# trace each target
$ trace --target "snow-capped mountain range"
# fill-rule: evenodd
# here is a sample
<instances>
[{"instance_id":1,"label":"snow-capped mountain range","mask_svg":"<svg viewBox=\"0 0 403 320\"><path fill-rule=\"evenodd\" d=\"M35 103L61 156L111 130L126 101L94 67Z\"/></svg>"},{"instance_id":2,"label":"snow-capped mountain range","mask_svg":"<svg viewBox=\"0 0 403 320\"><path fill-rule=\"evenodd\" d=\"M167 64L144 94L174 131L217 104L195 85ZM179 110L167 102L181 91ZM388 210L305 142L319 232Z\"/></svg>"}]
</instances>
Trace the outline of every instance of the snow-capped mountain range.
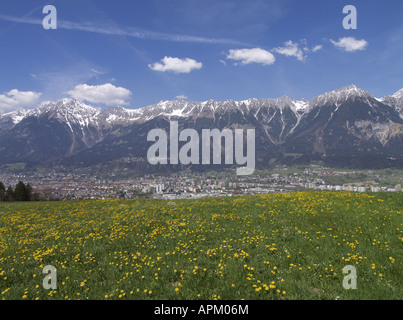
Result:
<instances>
[{"instance_id":1,"label":"snow-capped mountain range","mask_svg":"<svg viewBox=\"0 0 403 320\"><path fill-rule=\"evenodd\" d=\"M310 101L305 99L297 100L285 96L275 99L257 99L253 98L242 101L235 101L231 100L221 101L210 100L202 102L193 102L181 100L166 101L162 101L156 104L137 109L131 109L120 107L106 109L96 108L78 100L66 98L56 102L44 102L36 109L22 109L0 115L0 123L8 121L9 124L16 125L29 116L39 117L45 114L49 117L53 117L67 124L71 128L72 123L76 124L82 127L121 124L130 124L136 122L145 122L157 117L163 116L168 118L177 117L196 117L218 112L236 110L246 113L253 111L257 113L263 108L275 108L282 110L288 107L299 117L309 110L326 104L339 105L352 97L359 97L367 99L375 99L393 107L400 112L403 107L403 88L391 96L387 96L381 99L376 99L372 94L353 85L351 85L324 94L314 98Z\"/></svg>"},{"instance_id":2,"label":"snow-capped mountain range","mask_svg":"<svg viewBox=\"0 0 403 320\"><path fill-rule=\"evenodd\" d=\"M120 107L104 109L94 107L75 99L65 99L55 102L44 102L36 109L24 109L0 115L0 164L18 162L40 164L62 159L76 159L82 165L88 165L94 161L111 160L126 156L145 156L147 143L146 136L149 129L159 126L166 129L170 119L178 120L182 125L200 130L204 128L220 128L251 127L256 128L258 158L263 162L273 162L273 155L279 160L284 161L284 154L292 154L306 156L310 162L315 157L328 159L333 156L374 153L385 158L394 158L402 156L403 126L403 89L390 96L376 98L370 93L352 85L325 93L310 100L296 100L285 96L275 99L251 99L239 101L234 100L194 102L181 100L165 101L138 109L131 109Z\"/></svg>"},{"instance_id":3,"label":"snow-capped mountain range","mask_svg":"<svg viewBox=\"0 0 403 320\"><path fill-rule=\"evenodd\" d=\"M286 107L290 107L295 113L302 113L308 107L309 102L305 100L298 101L286 97L282 97L277 99L250 99L243 101L235 101L231 100L221 101L210 100L202 102L193 102L181 100L163 101L153 105L137 109L130 109L121 107L117 107L105 109L98 108L88 105L81 101L73 99L65 99L55 102L47 102L43 103L36 109L22 109L0 115L0 121L4 122L8 121L9 124L16 125L26 118L31 116L38 117L45 115L57 119L71 126L72 123L85 127L91 125L97 126L139 122L145 122L157 117L163 116L168 118L179 117L195 117L205 115L213 112L237 110L244 112L249 112L254 109L257 113L262 108L277 108L281 110Z\"/></svg>"}]
</instances>

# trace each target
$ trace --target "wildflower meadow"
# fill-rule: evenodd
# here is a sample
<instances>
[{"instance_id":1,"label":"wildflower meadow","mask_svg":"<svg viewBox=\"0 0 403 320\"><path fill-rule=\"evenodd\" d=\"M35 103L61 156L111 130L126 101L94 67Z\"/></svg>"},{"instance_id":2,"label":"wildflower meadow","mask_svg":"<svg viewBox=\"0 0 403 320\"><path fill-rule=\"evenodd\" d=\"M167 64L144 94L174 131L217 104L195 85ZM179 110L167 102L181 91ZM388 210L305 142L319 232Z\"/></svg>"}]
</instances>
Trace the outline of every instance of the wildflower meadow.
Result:
<instances>
[{"instance_id":1,"label":"wildflower meadow","mask_svg":"<svg viewBox=\"0 0 403 320\"><path fill-rule=\"evenodd\" d=\"M398 193L302 192L235 197L209 198L193 200L107 200L4 203L0 205L0 299L11 300L76 299L113 300L125 299L196 300L229 300L366 299L403 299L403 195ZM357 285L355 289L345 289L343 268L350 265L355 267L357 274ZM48 265L56 267L56 289L45 289L43 268Z\"/></svg>"}]
</instances>

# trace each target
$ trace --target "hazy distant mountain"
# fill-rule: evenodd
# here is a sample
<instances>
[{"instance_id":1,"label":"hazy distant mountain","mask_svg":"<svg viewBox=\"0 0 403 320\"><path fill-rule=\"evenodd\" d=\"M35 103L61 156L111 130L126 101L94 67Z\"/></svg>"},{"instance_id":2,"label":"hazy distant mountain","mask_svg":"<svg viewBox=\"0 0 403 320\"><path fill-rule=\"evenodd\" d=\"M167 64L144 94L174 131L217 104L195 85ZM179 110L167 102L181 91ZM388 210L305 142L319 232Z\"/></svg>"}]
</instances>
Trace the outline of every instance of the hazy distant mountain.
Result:
<instances>
[{"instance_id":1,"label":"hazy distant mountain","mask_svg":"<svg viewBox=\"0 0 403 320\"><path fill-rule=\"evenodd\" d=\"M23 162L35 165L54 162L83 167L108 161L114 161L126 157L136 157L145 158L148 147L153 143L147 142L147 133L154 128L169 130L169 120L178 120L181 128L194 128L200 133L202 129L225 128L256 128L256 152L258 166L265 167L274 163L308 163L314 161L322 161L328 164L339 166L372 167L403 166L403 89L391 96L378 99L371 94L352 85L319 96L311 100L296 100L286 97L275 99L251 99L243 101L216 101L194 102L178 100L161 102L141 109L128 109L119 107L102 110L71 99L44 103L36 110L22 110L0 115L0 164Z\"/></svg>"}]
</instances>

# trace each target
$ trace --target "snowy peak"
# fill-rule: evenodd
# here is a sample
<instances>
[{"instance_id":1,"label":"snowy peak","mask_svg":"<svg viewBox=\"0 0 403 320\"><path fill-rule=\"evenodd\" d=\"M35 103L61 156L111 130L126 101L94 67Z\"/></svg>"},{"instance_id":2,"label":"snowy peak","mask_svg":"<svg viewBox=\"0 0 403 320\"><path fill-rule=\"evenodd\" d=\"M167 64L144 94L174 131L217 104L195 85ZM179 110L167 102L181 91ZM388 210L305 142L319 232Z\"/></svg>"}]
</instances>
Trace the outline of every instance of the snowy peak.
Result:
<instances>
[{"instance_id":1,"label":"snowy peak","mask_svg":"<svg viewBox=\"0 0 403 320\"><path fill-rule=\"evenodd\" d=\"M91 126L98 126L98 116L101 110L85 104L81 101L73 99L63 99L56 102L45 102L41 104L39 108L32 114L38 117L44 116L48 116L50 118L55 118L65 123L69 126L71 131L73 131L72 125L77 125L81 128Z\"/></svg>"},{"instance_id":2,"label":"snowy peak","mask_svg":"<svg viewBox=\"0 0 403 320\"><path fill-rule=\"evenodd\" d=\"M343 103L352 98L356 98L357 97L362 98L368 101L368 103L370 99L375 99L373 95L365 90L361 89L354 85L343 87L336 90L330 91L311 100L310 105L311 108L320 105L324 105L328 104L339 105Z\"/></svg>"},{"instance_id":3,"label":"snowy peak","mask_svg":"<svg viewBox=\"0 0 403 320\"><path fill-rule=\"evenodd\" d=\"M400 113L402 118L403 118L403 89L400 90L391 96L387 96L380 99L381 102L393 107Z\"/></svg>"},{"instance_id":4,"label":"snowy peak","mask_svg":"<svg viewBox=\"0 0 403 320\"><path fill-rule=\"evenodd\" d=\"M0 121L9 121L14 125L18 124L20 121L34 112L34 110L30 109L21 109L19 110L18 110L0 115Z\"/></svg>"},{"instance_id":5,"label":"snowy peak","mask_svg":"<svg viewBox=\"0 0 403 320\"><path fill-rule=\"evenodd\" d=\"M99 113L100 109L95 108L91 106L84 104L82 101L73 99L63 99L54 103L50 101L42 103L37 110L37 115L48 113L52 113L55 115L66 115L66 114L74 116L75 115L89 116L93 116Z\"/></svg>"},{"instance_id":6,"label":"snowy peak","mask_svg":"<svg viewBox=\"0 0 403 320\"><path fill-rule=\"evenodd\" d=\"M273 101L275 105L282 109L288 106L294 105L294 100L286 96L281 96L283 97L278 98Z\"/></svg>"},{"instance_id":7,"label":"snowy peak","mask_svg":"<svg viewBox=\"0 0 403 320\"><path fill-rule=\"evenodd\" d=\"M345 99L349 98L353 96L366 97L370 97L374 98L372 94L364 90L359 88L355 85L352 85L344 87L325 93L324 95L327 96L333 96L337 98L338 99Z\"/></svg>"},{"instance_id":8,"label":"snowy peak","mask_svg":"<svg viewBox=\"0 0 403 320\"><path fill-rule=\"evenodd\" d=\"M403 99L403 89L400 90L391 96L394 98L398 100L399 100Z\"/></svg>"},{"instance_id":9,"label":"snowy peak","mask_svg":"<svg viewBox=\"0 0 403 320\"><path fill-rule=\"evenodd\" d=\"M368 95L371 96L373 95L364 90L359 88L355 85L351 85L349 86L343 87L333 91L331 91L338 94L351 95L368 96Z\"/></svg>"},{"instance_id":10,"label":"snowy peak","mask_svg":"<svg viewBox=\"0 0 403 320\"><path fill-rule=\"evenodd\" d=\"M296 100L294 101L294 105L297 111L302 112L304 112L309 106L309 101L305 99L301 99L303 100Z\"/></svg>"},{"instance_id":11,"label":"snowy peak","mask_svg":"<svg viewBox=\"0 0 403 320\"><path fill-rule=\"evenodd\" d=\"M298 111L303 111L308 107L309 103L309 101L305 99L299 100L295 100L290 98L286 96L284 96L274 100L276 106L281 107L279 108L291 107L293 110Z\"/></svg>"},{"instance_id":12,"label":"snowy peak","mask_svg":"<svg viewBox=\"0 0 403 320\"><path fill-rule=\"evenodd\" d=\"M128 109L118 106L120 107L116 107L107 109L101 111L98 117L101 124L111 126L115 124L119 124L126 125L130 124L138 120L142 113L140 109Z\"/></svg>"},{"instance_id":13,"label":"snowy peak","mask_svg":"<svg viewBox=\"0 0 403 320\"><path fill-rule=\"evenodd\" d=\"M147 121L159 116L164 116L170 118L175 116L179 117L183 117L190 116L192 112L195 107L196 103L191 102L182 100L175 100L171 101L161 101L157 104L145 107L138 109L139 119L142 122Z\"/></svg>"}]
</instances>

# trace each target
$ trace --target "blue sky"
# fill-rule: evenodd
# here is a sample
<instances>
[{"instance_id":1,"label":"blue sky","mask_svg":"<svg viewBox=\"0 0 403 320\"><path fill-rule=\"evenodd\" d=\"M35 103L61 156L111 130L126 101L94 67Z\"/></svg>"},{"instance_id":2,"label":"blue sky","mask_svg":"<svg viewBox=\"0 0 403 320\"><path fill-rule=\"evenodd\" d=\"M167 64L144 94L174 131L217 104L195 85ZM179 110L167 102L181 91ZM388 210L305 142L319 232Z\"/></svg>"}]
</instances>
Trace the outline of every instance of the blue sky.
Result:
<instances>
[{"instance_id":1,"label":"blue sky","mask_svg":"<svg viewBox=\"0 0 403 320\"><path fill-rule=\"evenodd\" d=\"M320 94L346 85L355 84L379 97L392 94L403 87L403 1L355 0L138 0L131 1L79 0L54 0L42 1L22 0L8 1L0 0L0 113L24 107L35 107L42 101L73 97L81 99L92 105L104 107L120 105L130 108L138 108L165 100L181 98L194 101L259 98L275 98L286 95L296 99L310 99ZM345 5L353 5L357 8L358 26L356 30L345 30L342 23L346 15L342 12ZM45 5L53 5L57 10L57 30L45 30L41 24L46 15L42 11Z\"/></svg>"}]
</instances>

